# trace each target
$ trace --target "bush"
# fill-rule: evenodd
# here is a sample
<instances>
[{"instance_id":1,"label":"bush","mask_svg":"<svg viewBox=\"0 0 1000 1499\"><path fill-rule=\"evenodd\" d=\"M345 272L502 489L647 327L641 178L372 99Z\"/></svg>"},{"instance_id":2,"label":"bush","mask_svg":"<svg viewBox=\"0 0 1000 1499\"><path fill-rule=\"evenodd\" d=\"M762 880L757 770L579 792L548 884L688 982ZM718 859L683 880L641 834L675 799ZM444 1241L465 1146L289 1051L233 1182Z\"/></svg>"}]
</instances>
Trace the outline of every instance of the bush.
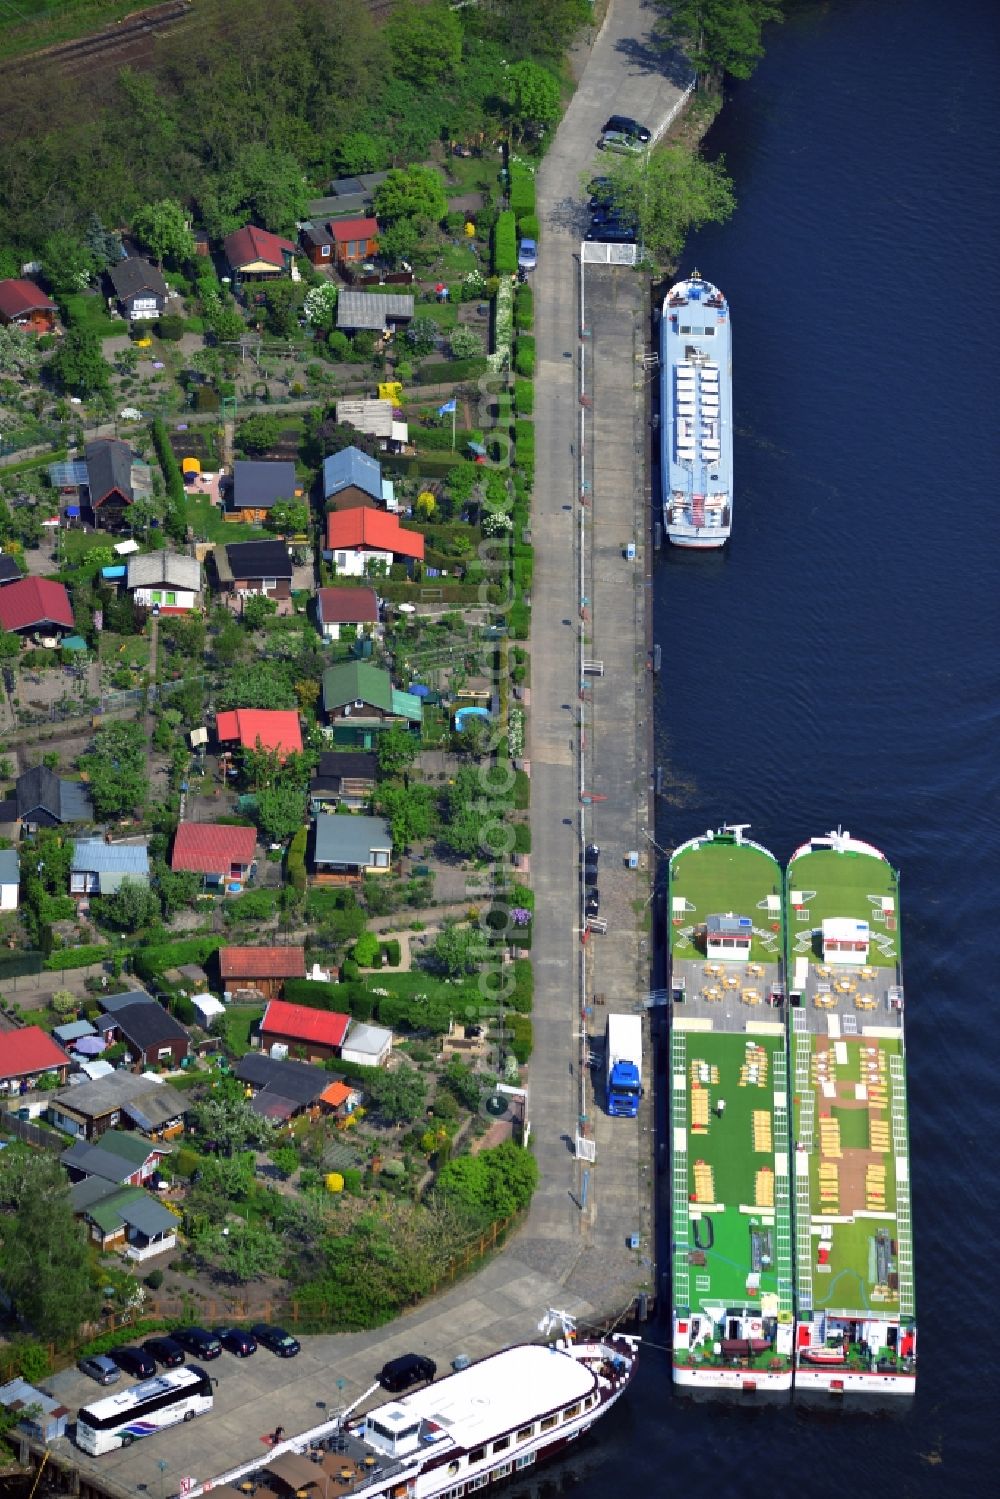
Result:
<instances>
[{"instance_id":1,"label":"bush","mask_svg":"<svg viewBox=\"0 0 1000 1499\"><path fill-rule=\"evenodd\" d=\"M364 932L358 938L353 951L353 958L359 967L372 967L376 966L380 951L379 942L376 934L369 932Z\"/></svg>"},{"instance_id":2,"label":"bush","mask_svg":"<svg viewBox=\"0 0 1000 1499\"><path fill-rule=\"evenodd\" d=\"M518 216L517 227L519 235L537 240L540 233L539 219L533 214L527 214L523 216Z\"/></svg>"},{"instance_id":3,"label":"bush","mask_svg":"<svg viewBox=\"0 0 1000 1499\"><path fill-rule=\"evenodd\" d=\"M517 270L517 247L515 213L508 210L499 213L493 236L493 268L497 275L514 275Z\"/></svg>"},{"instance_id":4,"label":"bush","mask_svg":"<svg viewBox=\"0 0 1000 1499\"><path fill-rule=\"evenodd\" d=\"M157 323L157 334L163 341L178 341L182 338L185 331L185 322L182 317L174 315L160 317Z\"/></svg>"},{"instance_id":5,"label":"bush","mask_svg":"<svg viewBox=\"0 0 1000 1499\"><path fill-rule=\"evenodd\" d=\"M516 410L519 416L531 416L533 412L533 382L526 379L516 379L514 389L514 399Z\"/></svg>"},{"instance_id":6,"label":"bush","mask_svg":"<svg viewBox=\"0 0 1000 1499\"><path fill-rule=\"evenodd\" d=\"M196 390L194 402L194 410L201 412L217 412L220 408L220 398L218 392L209 385L201 385Z\"/></svg>"},{"instance_id":7,"label":"bush","mask_svg":"<svg viewBox=\"0 0 1000 1499\"><path fill-rule=\"evenodd\" d=\"M385 961L389 966L398 966L401 960L401 950L399 941L396 939L392 939L382 944L381 950Z\"/></svg>"},{"instance_id":8,"label":"bush","mask_svg":"<svg viewBox=\"0 0 1000 1499\"><path fill-rule=\"evenodd\" d=\"M145 1278L145 1285L150 1289L155 1291L162 1287L164 1280L164 1272L160 1269L153 1269Z\"/></svg>"},{"instance_id":9,"label":"bush","mask_svg":"<svg viewBox=\"0 0 1000 1499\"><path fill-rule=\"evenodd\" d=\"M535 371L536 354L534 336L519 333L515 343L515 349L514 366L516 374L525 378L533 378Z\"/></svg>"},{"instance_id":10,"label":"bush","mask_svg":"<svg viewBox=\"0 0 1000 1499\"><path fill-rule=\"evenodd\" d=\"M189 1026L197 1022L199 1017L194 1005L189 997L182 995L178 995L172 1000L170 1008L174 1016L182 1025Z\"/></svg>"},{"instance_id":11,"label":"bush","mask_svg":"<svg viewBox=\"0 0 1000 1499\"><path fill-rule=\"evenodd\" d=\"M203 937L156 945L142 946L134 953L135 970L141 977L151 980L155 979L168 969L186 964L204 964L223 943L222 937Z\"/></svg>"},{"instance_id":12,"label":"bush","mask_svg":"<svg viewBox=\"0 0 1000 1499\"><path fill-rule=\"evenodd\" d=\"M182 1146L171 1158L171 1168L173 1175L189 1180L198 1169L200 1162L197 1152L190 1148Z\"/></svg>"}]
</instances>

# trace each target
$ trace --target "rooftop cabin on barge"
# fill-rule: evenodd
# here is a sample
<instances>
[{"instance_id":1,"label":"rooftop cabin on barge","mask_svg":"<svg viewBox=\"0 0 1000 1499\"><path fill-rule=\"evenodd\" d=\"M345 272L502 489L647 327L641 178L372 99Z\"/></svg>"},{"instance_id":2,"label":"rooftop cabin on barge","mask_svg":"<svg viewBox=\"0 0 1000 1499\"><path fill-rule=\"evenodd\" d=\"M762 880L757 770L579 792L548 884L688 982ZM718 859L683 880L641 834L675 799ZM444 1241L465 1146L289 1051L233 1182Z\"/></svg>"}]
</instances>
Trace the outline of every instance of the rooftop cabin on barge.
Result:
<instances>
[{"instance_id":1,"label":"rooftop cabin on barge","mask_svg":"<svg viewBox=\"0 0 1000 1499\"><path fill-rule=\"evenodd\" d=\"M800 846L790 860L787 875L787 921L794 1112L796 1225L796 1389L866 1394L911 1394L915 1392L917 1337L911 1218L898 875L878 849L839 830Z\"/></svg>"},{"instance_id":2,"label":"rooftop cabin on barge","mask_svg":"<svg viewBox=\"0 0 1000 1499\"><path fill-rule=\"evenodd\" d=\"M686 842L672 854L669 875L670 907L672 1199L673 1379L687 1389L713 1394L788 1392L792 1384L793 1289L783 971L781 871L772 855L734 826Z\"/></svg>"},{"instance_id":3,"label":"rooftop cabin on barge","mask_svg":"<svg viewBox=\"0 0 1000 1499\"><path fill-rule=\"evenodd\" d=\"M664 530L672 544L700 550L722 547L731 533L733 495L731 330L728 305L721 291L694 271L691 277L672 286L662 305L660 337L661 479Z\"/></svg>"}]
</instances>

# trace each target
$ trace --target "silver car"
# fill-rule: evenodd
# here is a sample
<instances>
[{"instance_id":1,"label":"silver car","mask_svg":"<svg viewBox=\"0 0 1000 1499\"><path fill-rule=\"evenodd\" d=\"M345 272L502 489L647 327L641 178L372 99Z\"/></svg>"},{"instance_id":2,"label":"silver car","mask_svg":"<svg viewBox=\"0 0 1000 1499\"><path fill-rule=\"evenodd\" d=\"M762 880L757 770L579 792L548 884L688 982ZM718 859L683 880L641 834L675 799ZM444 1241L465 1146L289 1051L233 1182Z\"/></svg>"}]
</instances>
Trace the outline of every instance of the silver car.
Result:
<instances>
[{"instance_id":1,"label":"silver car","mask_svg":"<svg viewBox=\"0 0 1000 1499\"><path fill-rule=\"evenodd\" d=\"M98 1354L81 1358L77 1366L80 1371L92 1378L104 1387L117 1382L122 1372L110 1357Z\"/></svg>"}]
</instances>

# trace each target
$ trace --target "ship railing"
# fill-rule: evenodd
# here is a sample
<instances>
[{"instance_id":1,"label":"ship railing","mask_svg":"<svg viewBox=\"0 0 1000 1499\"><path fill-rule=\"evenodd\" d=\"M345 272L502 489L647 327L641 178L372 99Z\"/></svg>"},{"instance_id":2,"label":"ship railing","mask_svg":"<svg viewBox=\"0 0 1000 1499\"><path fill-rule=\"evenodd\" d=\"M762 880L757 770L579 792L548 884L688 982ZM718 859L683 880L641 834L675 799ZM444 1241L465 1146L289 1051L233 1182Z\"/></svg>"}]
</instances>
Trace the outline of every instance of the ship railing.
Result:
<instances>
[{"instance_id":1,"label":"ship railing","mask_svg":"<svg viewBox=\"0 0 1000 1499\"><path fill-rule=\"evenodd\" d=\"M686 1034L675 1029L671 1037L671 1123L673 1127L674 1148L672 1154L672 1218L675 1247L672 1270L673 1295L674 1305L687 1305L690 1297L690 1281L687 1257L690 1228L688 1209L688 1194L687 1117ZM677 1141L685 1142L681 1148Z\"/></svg>"}]
</instances>

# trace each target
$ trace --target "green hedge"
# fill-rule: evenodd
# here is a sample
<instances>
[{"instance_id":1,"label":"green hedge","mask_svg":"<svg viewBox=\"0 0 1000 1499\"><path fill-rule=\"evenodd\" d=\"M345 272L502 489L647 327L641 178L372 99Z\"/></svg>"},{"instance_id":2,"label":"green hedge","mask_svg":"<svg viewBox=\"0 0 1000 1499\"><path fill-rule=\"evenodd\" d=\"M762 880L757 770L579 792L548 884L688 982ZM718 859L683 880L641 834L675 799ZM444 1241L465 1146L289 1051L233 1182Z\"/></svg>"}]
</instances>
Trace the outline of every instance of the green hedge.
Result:
<instances>
[{"instance_id":1,"label":"green hedge","mask_svg":"<svg viewBox=\"0 0 1000 1499\"><path fill-rule=\"evenodd\" d=\"M509 199L511 208L517 216L533 213L536 205L535 173L523 163L513 162L510 167Z\"/></svg>"},{"instance_id":2,"label":"green hedge","mask_svg":"<svg viewBox=\"0 0 1000 1499\"><path fill-rule=\"evenodd\" d=\"M464 455L457 451L453 453L442 453L432 457L382 457L381 464L383 472L396 473L415 478L448 478L455 464L463 460Z\"/></svg>"},{"instance_id":3,"label":"green hedge","mask_svg":"<svg viewBox=\"0 0 1000 1499\"><path fill-rule=\"evenodd\" d=\"M526 379L515 379L514 396L515 405L518 416L531 416L533 412L533 381Z\"/></svg>"},{"instance_id":4,"label":"green hedge","mask_svg":"<svg viewBox=\"0 0 1000 1499\"><path fill-rule=\"evenodd\" d=\"M470 358L438 362L421 366L416 373L417 383L427 385L456 383L477 377L488 370L488 362L486 356L475 356Z\"/></svg>"},{"instance_id":5,"label":"green hedge","mask_svg":"<svg viewBox=\"0 0 1000 1499\"><path fill-rule=\"evenodd\" d=\"M44 960L44 968L48 971L63 971L82 967L105 961L111 954L112 949L106 944L96 944L54 951Z\"/></svg>"},{"instance_id":6,"label":"green hedge","mask_svg":"<svg viewBox=\"0 0 1000 1499\"><path fill-rule=\"evenodd\" d=\"M302 827L294 835L289 846L286 863L286 871L289 883L295 891L304 892L307 887L307 877L305 865L305 857L308 834L308 827Z\"/></svg>"},{"instance_id":7,"label":"green hedge","mask_svg":"<svg viewBox=\"0 0 1000 1499\"><path fill-rule=\"evenodd\" d=\"M139 948L134 954L135 970L143 977L154 980L167 970L186 964L203 965L225 942L221 936L205 936Z\"/></svg>"},{"instance_id":8,"label":"green hedge","mask_svg":"<svg viewBox=\"0 0 1000 1499\"><path fill-rule=\"evenodd\" d=\"M529 285L521 285L516 289L514 301L514 325L516 331L530 330L533 325L533 291Z\"/></svg>"},{"instance_id":9,"label":"green hedge","mask_svg":"<svg viewBox=\"0 0 1000 1499\"><path fill-rule=\"evenodd\" d=\"M517 464L533 463L535 456L535 431L533 422L525 419L516 419L514 425L514 438Z\"/></svg>"},{"instance_id":10,"label":"green hedge","mask_svg":"<svg viewBox=\"0 0 1000 1499\"><path fill-rule=\"evenodd\" d=\"M515 346L514 368L517 375L526 378L533 378L535 371L536 354L534 337L526 334L519 334L516 339Z\"/></svg>"},{"instance_id":11,"label":"green hedge","mask_svg":"<svg viewBox=\"0 0 1000 1499\"><path fill-rule=\"evenodd\" d=\"M523 1066L530 1058L533 1047L533 1030L531 1018L524 1014L515 1012L507 1017L507 1024L511 1033L510 1049L519 1064Z\"/></svg>"},{"instance_id":12,"label":"green hedge","mask_svg":"<svg viewBox=\"0 0 1000 1499\"><path fill-rule=\"evenodd\" d=\"M505 210L498 215L493 238L493 272L498 275L514 275L517 270L517 242L515 213L510 210Z\"/></svg>"},{"instance_id":13,"label":"green hedge","mask_svg":"<svg viewBox=\"0 0 1000 1499\"><path fill-rule=\"evenodd\" d=\"M518 215L517 226L519 236L531 238L537 241L540 235L539 219L533 214Z\"/></svg>"}]
</instances>

